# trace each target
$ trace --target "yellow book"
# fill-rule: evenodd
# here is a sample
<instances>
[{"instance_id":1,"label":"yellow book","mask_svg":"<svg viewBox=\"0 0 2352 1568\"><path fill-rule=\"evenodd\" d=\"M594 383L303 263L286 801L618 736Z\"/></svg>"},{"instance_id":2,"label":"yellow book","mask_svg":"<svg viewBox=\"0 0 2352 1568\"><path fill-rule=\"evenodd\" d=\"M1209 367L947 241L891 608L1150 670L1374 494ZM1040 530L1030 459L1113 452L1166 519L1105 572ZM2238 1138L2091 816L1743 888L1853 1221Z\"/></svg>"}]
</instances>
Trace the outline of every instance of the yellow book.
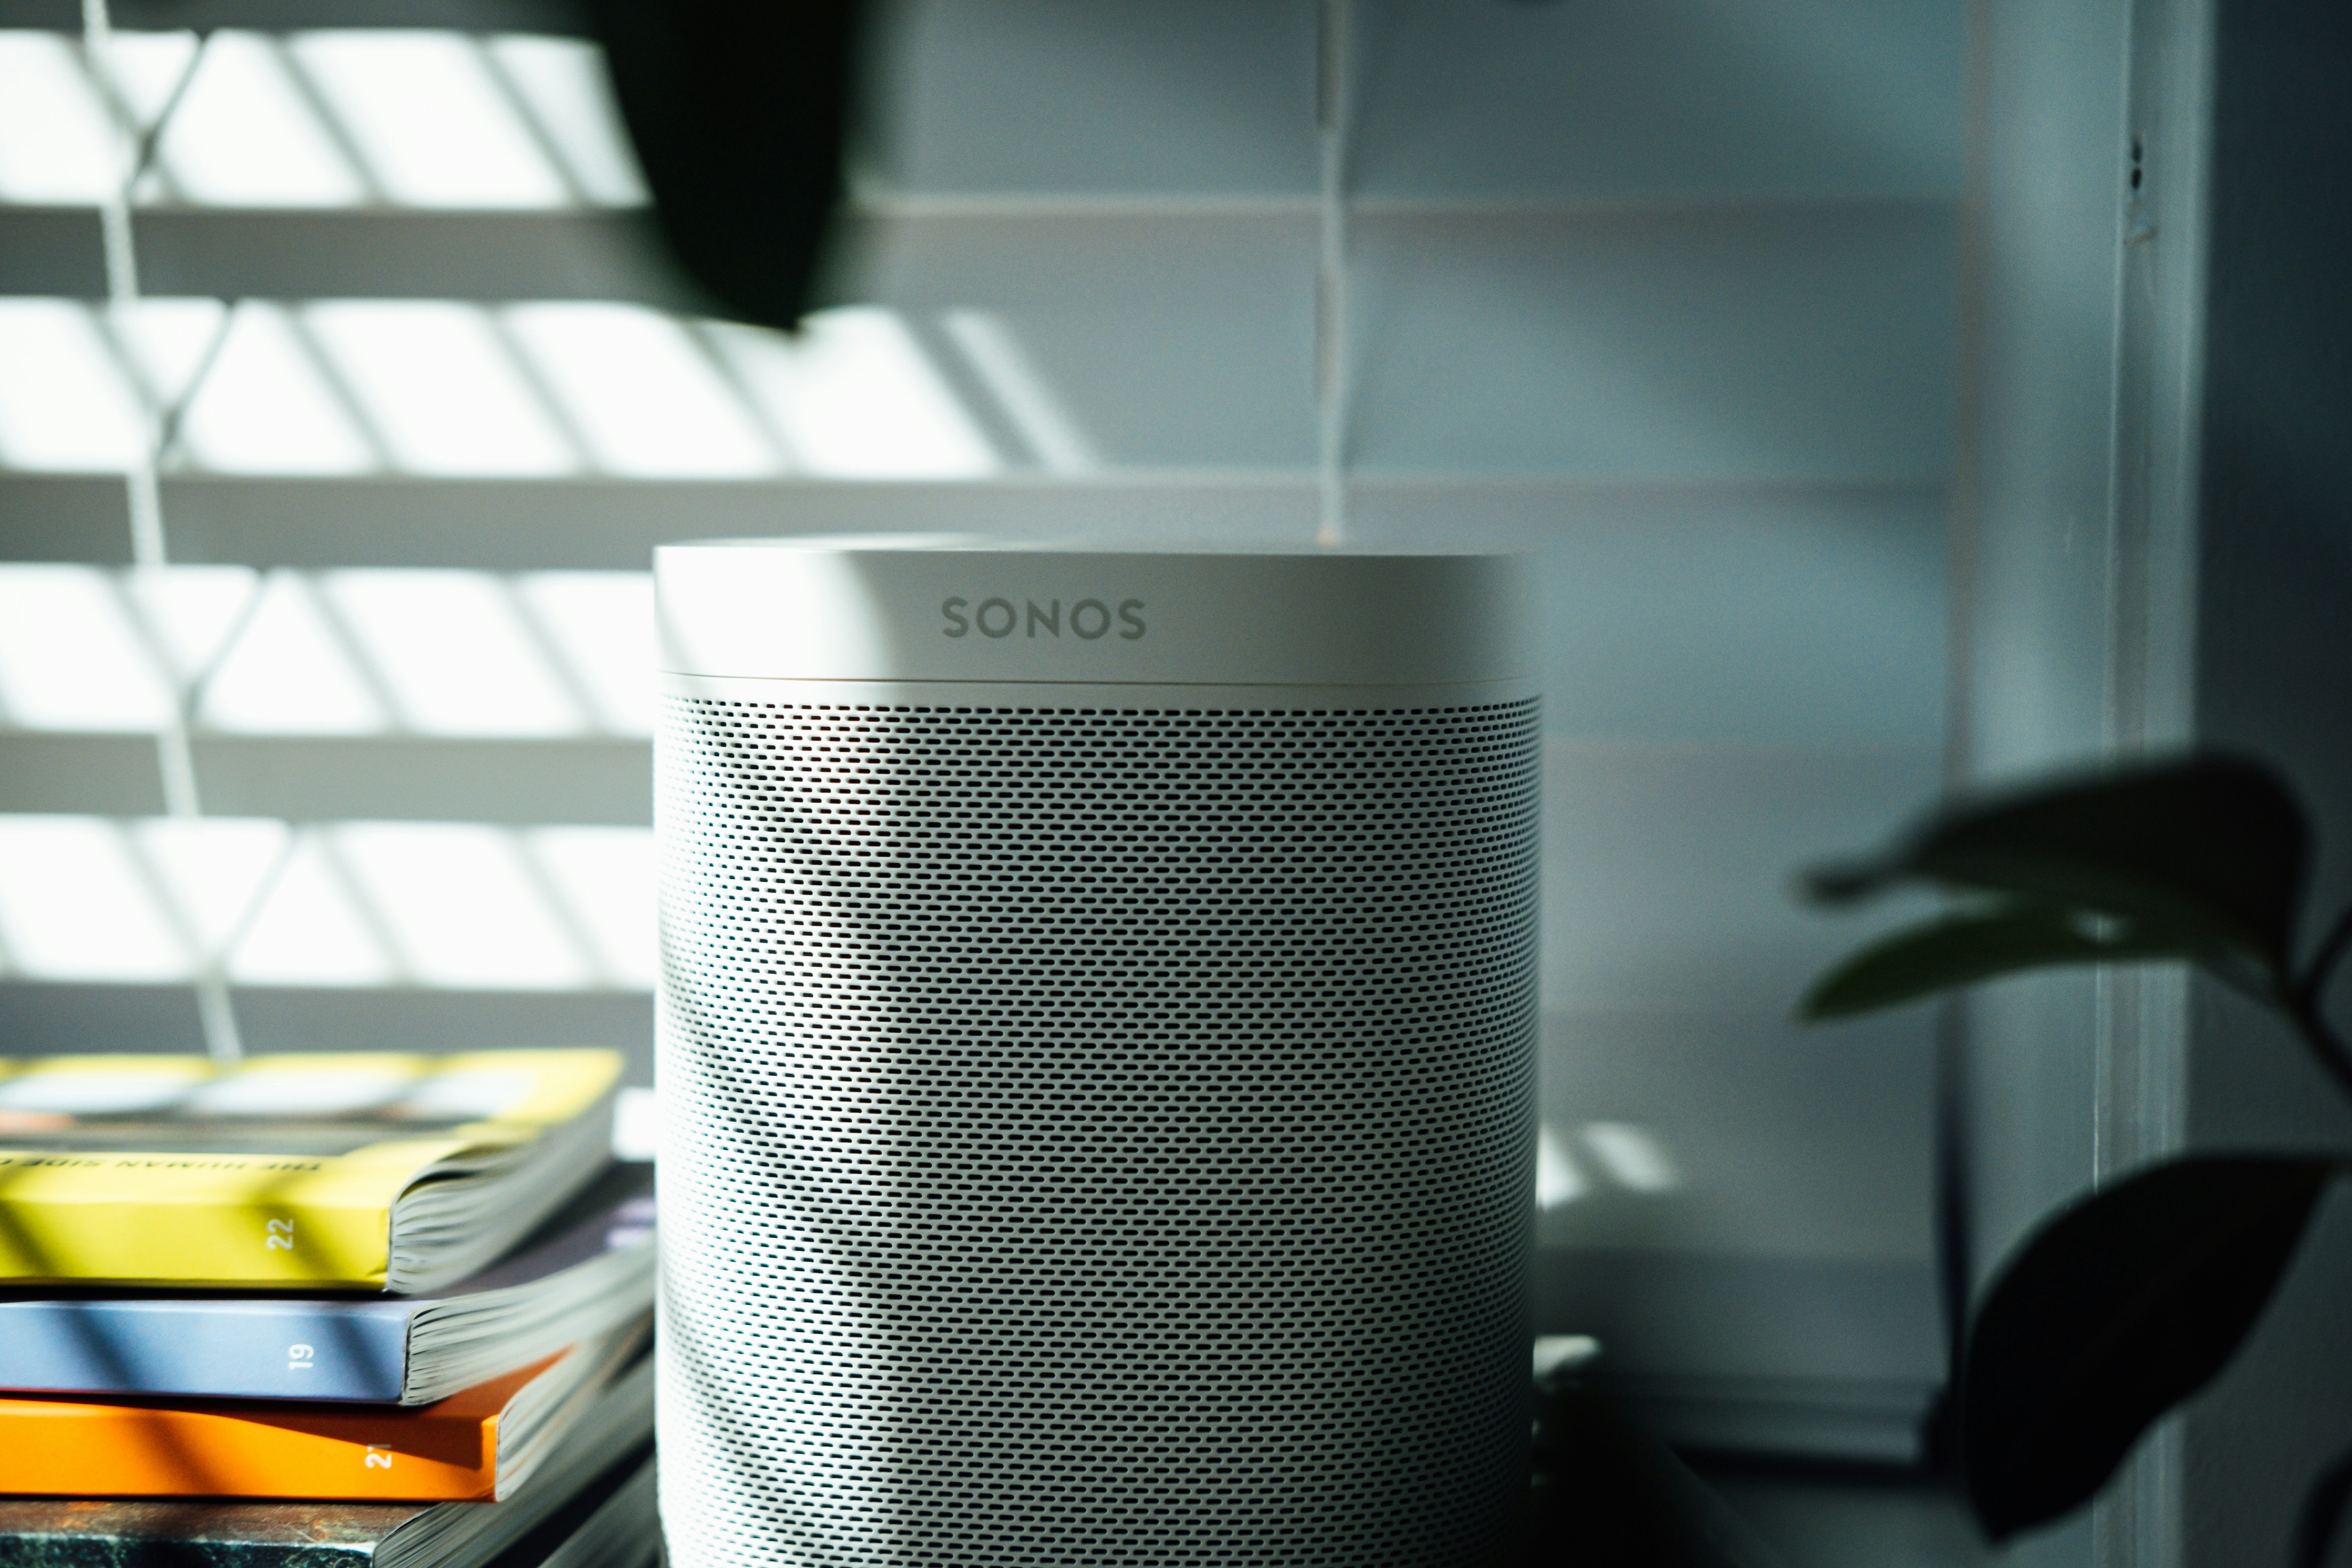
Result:
<instances>
[{"instance_id":1,"label":"yellow book","mask_svg":"<svg viewBox=\"0 0 2352 1568\"><path fill-rule=\"evenodd\" d=\"M356 1052L261 1056L224 1069L196 1057L90 1056L0 1060L0 1281L429 1290L465 1277L495 1259L599 1169L609 1150L611 1101L622 1066L618 1053L597 1049L530 1049L425 1057Z\"/></svg>"}]
</instances>

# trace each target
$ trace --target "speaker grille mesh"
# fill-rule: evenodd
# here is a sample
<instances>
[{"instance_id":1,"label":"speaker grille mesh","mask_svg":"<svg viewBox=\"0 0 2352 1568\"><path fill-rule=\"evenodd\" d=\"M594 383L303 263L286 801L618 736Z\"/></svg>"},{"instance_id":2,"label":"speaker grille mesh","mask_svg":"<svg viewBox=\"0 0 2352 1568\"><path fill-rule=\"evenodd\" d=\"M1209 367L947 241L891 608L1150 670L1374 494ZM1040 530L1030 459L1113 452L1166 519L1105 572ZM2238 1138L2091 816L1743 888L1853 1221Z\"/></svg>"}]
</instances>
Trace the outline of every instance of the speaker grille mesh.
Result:
<instances>
[{"instance_id":1,"label":"speaker grille mesh","mask_svg":"<svg viewBox=\"0 0 2352 1568\"><path fill-rule=\"evenodd\" d=\"M827 1564L1460 1564L1487 1562L1525 1477L1526 1252L1531 1198L1538 749L1535 702L1371 711L1175 711L768 704L669 696L657 750L663 918L664 1519L680 1568Z\"/></svg>"}]
</instances>

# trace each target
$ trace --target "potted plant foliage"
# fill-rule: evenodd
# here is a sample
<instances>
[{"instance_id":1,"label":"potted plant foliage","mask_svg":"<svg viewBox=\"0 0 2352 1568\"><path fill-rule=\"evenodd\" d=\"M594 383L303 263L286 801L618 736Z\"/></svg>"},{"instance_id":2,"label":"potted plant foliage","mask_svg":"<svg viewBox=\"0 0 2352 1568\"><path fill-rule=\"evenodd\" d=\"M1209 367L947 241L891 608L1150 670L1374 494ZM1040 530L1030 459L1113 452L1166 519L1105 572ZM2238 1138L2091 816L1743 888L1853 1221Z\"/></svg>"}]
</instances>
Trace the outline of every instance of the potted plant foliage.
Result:
<instances>
[{"instance_id":1,"label":"potted plant foliage","mask_svg":"<svg viewBox=\"0 0 2352 1568\"><path fill-rule=\"evenodd\" d=\"M2308 816L2274 770L2248 758L2199 752L1949 805L1875 857L1812 871L1806 887L1817 900L1843 905L1902 885L1931 884L1952 897L1943 916L1865 947L1818 980L1799 1008L1810 1019L1851 1017L2008 974L2057 965L2185 960L2280 1016L2347 1098L2352 1098L2352 1054L2323 1011L2326 983L2352 941L2352 909L2309 941L2302 921L2314 847ZM2218 1376L2265 1310L2327 1186L2352 1167L2352 1155L2261 1152L2196 1153L2158 1162L2083 1197L2042 1222L2003 1265L1961 1336L1948 1438L1972 1510L1996 1541L2065 1516L2095 1497L2151 1424ZM2310 1489L2296 1536L2297 1568L2318 1568L2352 1493L2352 1453L2326 1467Z\"/></svg>"}]
</instances>

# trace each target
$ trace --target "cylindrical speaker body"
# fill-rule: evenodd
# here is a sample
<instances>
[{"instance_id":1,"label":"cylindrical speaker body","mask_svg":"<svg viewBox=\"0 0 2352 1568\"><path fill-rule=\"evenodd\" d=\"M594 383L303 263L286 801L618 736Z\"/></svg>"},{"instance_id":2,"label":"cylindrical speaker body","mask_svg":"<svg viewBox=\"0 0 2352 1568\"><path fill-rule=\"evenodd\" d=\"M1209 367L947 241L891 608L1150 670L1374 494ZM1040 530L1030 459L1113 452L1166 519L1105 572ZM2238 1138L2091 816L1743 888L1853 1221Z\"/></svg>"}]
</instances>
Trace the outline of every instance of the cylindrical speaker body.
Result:
<instances>
[{"instance_id":1,"label":"cylindrical speaker body","mask_svg":"<svg viewBox=\"0 0 2352 1568\"><path fill-rule=\"evenodd\" d=\"M666 684L656 746L664 969L659 1023L662 1516L677 1568L837 1564L1449 1564L1488 1563L1526 1483L1538 877L1538 734L1523 567L1508 556L1195 555L781 541L665 547L656 557Z\"/></svg>"}]
</instances>

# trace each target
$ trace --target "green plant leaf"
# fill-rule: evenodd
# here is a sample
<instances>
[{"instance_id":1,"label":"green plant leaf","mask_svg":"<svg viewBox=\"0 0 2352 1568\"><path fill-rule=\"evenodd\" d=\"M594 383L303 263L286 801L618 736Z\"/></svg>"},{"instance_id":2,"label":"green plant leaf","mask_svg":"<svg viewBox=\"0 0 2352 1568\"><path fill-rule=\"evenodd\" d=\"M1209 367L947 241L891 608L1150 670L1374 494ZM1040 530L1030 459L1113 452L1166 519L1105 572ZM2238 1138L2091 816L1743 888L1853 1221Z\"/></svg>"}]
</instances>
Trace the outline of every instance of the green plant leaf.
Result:
<instances>
[{"instance_id":1,"label":"green plant leaf","mask_svg":"<svg viewBox=\"0 0 2352 1568\"><path fill-rule=\"evenodd\" d=\"M2318 1197L2339 1166L2330 1160L2288 1156L2196 1156L2161 1164L2093 1194L2044 1226L2004 1269L1971 1327L1960 1377L1960 1456L1968 1489L1979 1518L1996 1541L2071 1512L2100 1489L2148 1426L2221 1372L2263 1312L2300 1242Z\"/></svg>"},{"instance_id":2,"label":"green plant leaf","mask_svg":"<svg viewBox=\"0 0 2352 1568\"><path fill-rule=\"evenodd\" d=\"M1908 1003L1940 992L2016 973L2061 965L2192 956L2176 938L2120 921L2112 932L2091 931L2078 915L2048 906L2014 901L1982 911L1966 912L1909 929L1861 950L1814 983L1798 1006L1799 1016L1811 1021L1847 1017Z\"/></svg>"},{"instance_id":3,"label":"green plant leaf","mask_svg":"<svg viewBox=\"0 0 2352 1568\"><path fill-rule=\"evenodd\" d=\"M1904 880L1928 879L1953 886L2014 894L2050 905L2099 911L2169 932L2179 946L2220 968L2249 962L2274 985L2289 972L2297 912L2308 875L2311 833L2306 816L2281 777L2264 763L2229 755L2204 753L2027 788L1947 808L1881 857L1813 873L1809 889L1826 902L1848 901Z\"/></svg>"}]
</instances>

